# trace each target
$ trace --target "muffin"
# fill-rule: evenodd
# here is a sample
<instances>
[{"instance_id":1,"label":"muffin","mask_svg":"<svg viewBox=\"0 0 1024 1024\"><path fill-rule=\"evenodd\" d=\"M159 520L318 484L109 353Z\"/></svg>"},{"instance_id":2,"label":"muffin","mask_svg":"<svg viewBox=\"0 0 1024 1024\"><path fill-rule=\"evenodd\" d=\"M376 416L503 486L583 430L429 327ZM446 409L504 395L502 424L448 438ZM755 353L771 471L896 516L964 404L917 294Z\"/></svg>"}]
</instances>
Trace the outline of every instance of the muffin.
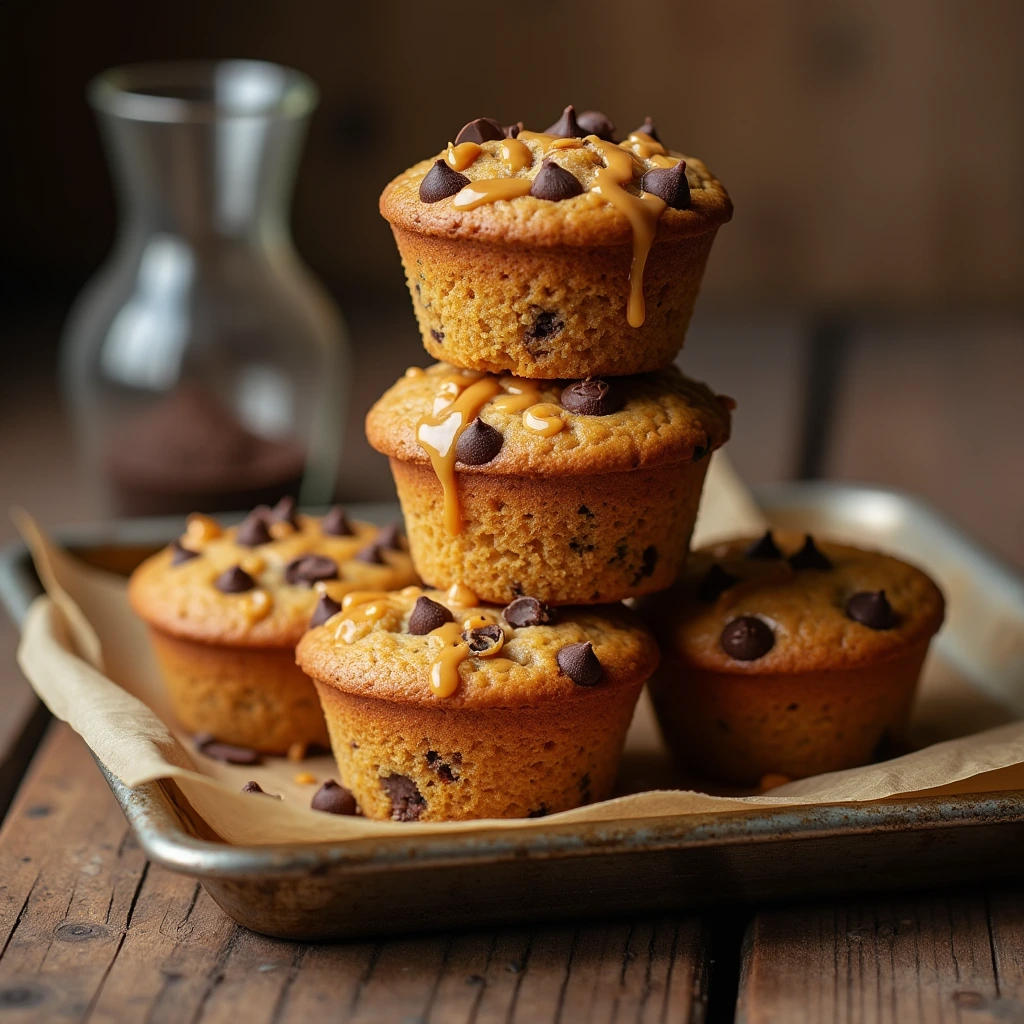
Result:
<instances>
[{"instance_id":1,"label":"muffin","mask_svg":"<svg viewBox=\"0 0 1024 1024\"><path fill-rule=\"evenodd\" d=\"M669 366L682 346L713 240L720 225L729 220L733 209L727 193L701 161L664 148L649 120L620 144L613 144L614 126L585 117L581 126L571 107L544 134L511 128L507 139L498 123L482 118L466 126L446 149L395 178L381 195L380 210L393 228L426 349L436 358L467 368L546 379L635 374Z\"/></svg>"},{"instance_id":2,"label":"muffin","mask_svg":"<svg viewBox=\"0 0 1024 1024\"><path fill-rule=\"evenodd\" d=\"M521 597L504 608L483 605L467 587L457 586L446 592L409 587L399 592L350 596L342 611L304 636L297 647L297 663L316 682L343 785L353 793L363 814L371 818L426 821L541 816L610 797L625 737L642 685L658 663L657 646L636 617L623 607L552 609L532 597Z\"/></svg>"},{"instance_id":3,"label":"muffin","mask_svg":"<svg viewBox=\"0 0 1024 1024\"><path fill-rule=\"evenodd\" d=\"M176 717L188 731L268 754L285 753L292 744L327 745L327 732L313 685L295 665L294 647L309 625L337 611L346 593L402 587L417 581L409 556L401 547L397 530L348 520L340 507L321 518L297 514L289 500L272 508L258 507L239 526L224 530L209 516L192 515L183 537L139 566L129 582L129 598L136 613L147 623Z\"/></svg>"},{"instance_id":4,"label":"muffin","mask_svg":"<svg viewBox=\"0 0 1024 1024\"><path fill-rule=\"evenodd\" d=\"M457 582L469 586L486 602L503 604L525 593L551 604L591 604L615 601L669 587L684 563L710 453L728 440L732 402L670 368L651 375L571 382L532 381L460 370L437 363L426 370L411 369L371 409L366 422L369 443L390 458L417 571L428 585L443 589Z\"/></svg>"},{"instance_id":5,"label":"muffin","mask_svg":"<svg viewBox=\"0 0 1024 1024\"><path fill-rule=\"evenodd\" d=\"M859 766L898 750L904 735L919 674L931 639L943 621L944 599L936 586L922 571L885 554L779 532L756 539L738 540L694 552L678 587L644 602L643 614L654 627L665 657L649 687L664 736L677 761L699 775L747 787L758 785L765 776L797 778Z\"/></svg>"}]
</instances>

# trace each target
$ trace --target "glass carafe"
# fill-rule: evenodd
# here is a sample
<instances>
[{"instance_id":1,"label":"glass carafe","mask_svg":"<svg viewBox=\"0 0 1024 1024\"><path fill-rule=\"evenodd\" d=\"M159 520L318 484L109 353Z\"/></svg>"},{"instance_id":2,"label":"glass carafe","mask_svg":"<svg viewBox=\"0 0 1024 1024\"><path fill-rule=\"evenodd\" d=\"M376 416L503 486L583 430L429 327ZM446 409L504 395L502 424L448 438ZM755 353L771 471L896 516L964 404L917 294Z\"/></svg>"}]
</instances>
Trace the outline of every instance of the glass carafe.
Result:
<instances>
[{"instance_id":1,"label":"glass carafe","mask_svg":"<svg viewBox=\"0 0 1024 1024\"><path fill-rule=\"evenodd\" d=\"M113 169L119 204L119 229L113 252L78 299L65 330L62 353L63 383L86 470L102 512L131 515L246 508L291 493L308 505L329 502L333 492L349 385L349 347L340 314L293 248L288 221L290 198L305 128L316 101L316 87L301 73L261 61L132 65L103 73L88 89Z\"/></svg>"}]
</instances>

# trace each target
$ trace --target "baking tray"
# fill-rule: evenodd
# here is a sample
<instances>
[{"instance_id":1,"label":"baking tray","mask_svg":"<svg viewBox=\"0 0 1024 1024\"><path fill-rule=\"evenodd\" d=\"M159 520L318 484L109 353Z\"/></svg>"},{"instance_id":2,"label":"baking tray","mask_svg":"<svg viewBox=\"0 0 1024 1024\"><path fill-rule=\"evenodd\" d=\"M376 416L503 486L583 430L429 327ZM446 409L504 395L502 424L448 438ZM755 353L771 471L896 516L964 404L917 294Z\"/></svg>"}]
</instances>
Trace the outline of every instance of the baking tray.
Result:
<instances>
[{"instance_id":1,"label":"baking tray","mask_svg":"<svg viewBox=\"0 0 1024 1024\"><path fill-rule=\"evenodd\" d=\"M125 788L99 765L150 861L196 878L235 921L257 931L285 938L321 939L562 919L660 913L726 900L767 900L1017 877L1024 836L1024 792L896 799L874 803L828 805L805 809L763 809L695 818L550 825L539 832L501 832L243 848L218 841L170 781ZM976 685L1024 715L1024 582L925 504L894 491L854 485L803 483L755 488L755 495L771 522L875 545L922 563L957 597L938 643L940 653ZM119 522L59 532L59 540L94 564L125 571L180 530L180 518ZM0 554L0 598L19 621L40 589L26 549L15 544ZM353 506L357 516L382 523L396 516L396 505Z\"/></svg>"}]
</instances>

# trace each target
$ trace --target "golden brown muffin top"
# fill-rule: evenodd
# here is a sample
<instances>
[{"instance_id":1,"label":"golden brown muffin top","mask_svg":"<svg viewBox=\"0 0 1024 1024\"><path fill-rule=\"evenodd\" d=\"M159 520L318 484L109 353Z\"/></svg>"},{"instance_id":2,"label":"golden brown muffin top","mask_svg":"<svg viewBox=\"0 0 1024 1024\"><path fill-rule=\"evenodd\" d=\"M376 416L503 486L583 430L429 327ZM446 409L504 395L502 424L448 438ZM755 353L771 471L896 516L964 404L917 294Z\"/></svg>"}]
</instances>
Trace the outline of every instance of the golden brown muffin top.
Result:
<instances>
[{"instance_id":1,"label":"golden brown muffin top","mask_svg":"<svg viewBox=\"0 0 1024 1024\"><path fill-rule=\"evenodd\" d=\"M644 600L643 612L664 644L685 661L701 669L750 674L795 673L847 668L883 661L932 636L942 624L945 599L931 579L915 567L885 554L828 542L805 535L777 531L760 538L744 538L692 552L683 576L673 589Z\"/></svg>"},{"instance_id":2,"label":"golden brown muffin top","mask_svg":"<svg viewBox=\"0 0 1024 1024\"><path fill-rule=\"evenodd\" d=\"M366 522L349 522L340 508L321 518L296 513L286 501L271 509L264 507L254 510L239 526L223 529L210 516L192 515L182 538L139 565L129 581L129 597L133 608L149 625L171 635L203 643L245 647L293 647L308 627L312 617L339 606L345 595L356 590L401 588L418 580L395 527L379 528Z\"/></svg>"},{"instance_id":3,"label":"golden brown muffin top","mask_svg":"<svg viewBox=\"0 0 1024 1024\"><path fill-rule=\"evenodd\" d=\"M523 707L556 700L573 700L604 688L632 684L648 677L659 662L656 643L637 618L621 605L592 608L551 608L529 597L518 598L505 608L481 605L468 589L457 585L446 592L410 587L398 592L356 595L345 602L347 606L324 624L309 631L297 645L297 662L310 677L349 693L408 703L437 700L442 707Z\"/></svg>"},{"instance_id":4,"label":"golden brown muffin top","mask_svg":"<svg viewBox=\"0 0 1024 1024\"><path fill-rule=\"evenodd\" d=\"M701 459L728 440L733 401L686 377L673 367L654 373L587 383L500 377L438 363L422 371L415 367L387 391L370 410L366 422L367 438L376 450L406 462L423 463L430 461L421 441L443 447L451 437L459 472L553 476L615 472Z\"/></svg>"}]
</instances>

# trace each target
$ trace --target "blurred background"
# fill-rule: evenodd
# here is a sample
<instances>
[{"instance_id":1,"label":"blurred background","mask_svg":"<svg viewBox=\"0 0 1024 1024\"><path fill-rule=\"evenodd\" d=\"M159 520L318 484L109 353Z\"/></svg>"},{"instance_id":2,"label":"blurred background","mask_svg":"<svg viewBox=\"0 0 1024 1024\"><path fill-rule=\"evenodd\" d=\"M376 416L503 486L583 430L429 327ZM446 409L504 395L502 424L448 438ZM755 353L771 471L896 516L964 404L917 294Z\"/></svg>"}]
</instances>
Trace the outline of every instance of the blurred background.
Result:
<instances>
[{"instance_id":1,"label":"blurred background","mask_svg":"<svg viewBox=\"0 0 1024 1024\"><path fill-rule=\"evenodd\" d=\"M291 219L297 250L344 314L351 335L352 387L343 449L326 454L337 464L336 494L344 501L387 498L393 493L386 461L368 449L361 422L369 405L407 365L426 363L390 231L377 212L377 196L391 176L444 146L467 120L485 115L543 130L567 103L606 111L625 133L652 114L667 145L702 157L734 197L736 218L720 232L680 365L740 402L729 454L749 482L818 476L879 482L922 494L1002 555L1024 569L1024 6L1019 0L719 0L715 3L518 0L516 4L294 2L178 2L172 4L41 3L0 5L0 73L7 84L0 183L0 506L22 503L49 525L95 518L99 508L76 456L76 433L58 384L58 343L73 301L113 248L118 215L110 168L85 92L88 81L109 66L160 59L237 57L274 61L306 73L320 92L298 168ZM14 533L2 515L0 541Z\"/></svg>"}]
</instances>

